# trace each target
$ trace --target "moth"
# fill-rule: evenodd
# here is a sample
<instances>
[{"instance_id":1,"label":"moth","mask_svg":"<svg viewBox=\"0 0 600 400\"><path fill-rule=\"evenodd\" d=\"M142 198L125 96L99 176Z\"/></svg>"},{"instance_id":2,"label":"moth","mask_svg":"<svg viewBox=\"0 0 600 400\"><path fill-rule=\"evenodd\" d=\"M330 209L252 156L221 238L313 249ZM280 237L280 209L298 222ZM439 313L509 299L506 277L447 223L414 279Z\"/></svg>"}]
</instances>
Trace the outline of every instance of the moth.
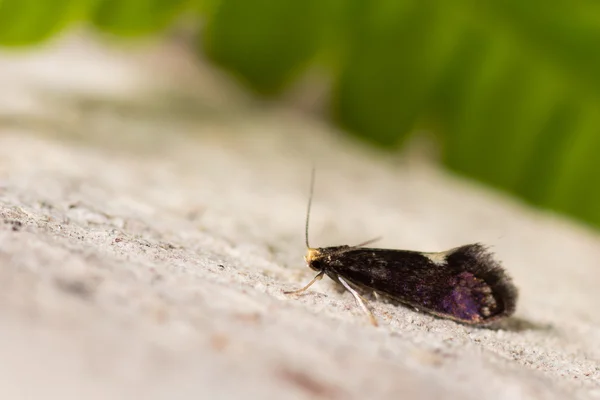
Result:
<instances>
[{"instance_id":1,"label":"moth","mask_svg":"<svg viewBox=\"0 0 600 400\"><path fill-rule=\"evenodd\" d=\"M377 320L371 310L365 297L371 295L394 303L407 305L436 316L471 325L483 325L500 320L514 313L519 293L510 277L488 249L479 243L465 245L441 252L424 252L363 247L375 241L373 240L354 246L347 245L317 248L310 247L308 238L310 213L314 189L315 173L313 168L305 226L306 262L308 267L319 273L305 286L298 290L283 292L287 294L301 294L326 275L352 294L357 304L368 317L371 323L377 327Z\"/></svg>"}]
</instances>

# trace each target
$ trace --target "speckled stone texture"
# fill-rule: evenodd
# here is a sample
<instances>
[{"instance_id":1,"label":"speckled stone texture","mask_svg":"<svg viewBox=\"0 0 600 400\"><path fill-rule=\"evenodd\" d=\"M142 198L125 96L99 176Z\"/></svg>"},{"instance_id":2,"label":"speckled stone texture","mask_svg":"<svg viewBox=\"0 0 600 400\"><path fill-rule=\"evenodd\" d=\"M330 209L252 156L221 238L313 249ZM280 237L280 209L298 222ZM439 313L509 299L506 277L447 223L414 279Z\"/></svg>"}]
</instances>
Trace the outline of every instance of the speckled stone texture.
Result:
<instances>
[{"instance_id":1,"label":"speckled stone texture","mask_svg":"<svg viewBox=\"0 0 600 400\"><path fill-rule=\"evenodd\" d=\"M142 49L104 48L89 39L69 38L33 53L0 55L0 348L0 399L403 399L600 399L600 241L597 234L562 218L528 208L511 199L442 171L416 146L402 156L382 154L355 144L306 114L253 101L204 64L194 67L193 57L171 42L147 45ZM318 166L311 230L312 246L352 245L382 234L381 246L434 252L477 241L490 245L521 291L516 316L492 330L470 327L385 303L371 303L381 326L372 328L349 293L340 293L329 279L322 280L301 297L286 296L282 292L304 285L314 274L304 264L303 226L311 164Z\"/></svg>"}]
</instances>

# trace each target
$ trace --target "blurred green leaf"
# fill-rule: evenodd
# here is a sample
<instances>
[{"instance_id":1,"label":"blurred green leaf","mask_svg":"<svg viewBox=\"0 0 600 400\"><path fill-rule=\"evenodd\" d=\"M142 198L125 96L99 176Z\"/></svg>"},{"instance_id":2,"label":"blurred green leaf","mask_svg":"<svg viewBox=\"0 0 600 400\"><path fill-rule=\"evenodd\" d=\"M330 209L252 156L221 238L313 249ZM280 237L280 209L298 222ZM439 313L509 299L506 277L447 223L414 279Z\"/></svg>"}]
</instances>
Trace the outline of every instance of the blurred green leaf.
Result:
<instances>
[{"instance_id":1,"label":"blurred green leaf","mask_svg":"<svg viewBox=\"0 0 600 400\"><path fill-rule=\"evenodd\" d=\"M126 36L138 36L150 33L164 29L176 18L178 14L190 4L190 0L98 0L98 3L92 14L92 21L98 28L111 33Z\"/></svg>"},{"instance_id":2,"label":"blurred green leaf","mask_svg":"<svg viewBox=\"0 0 600 400\"><path fill-rule=\"evenodd\" d=\"M204 34L205 49L211 58L224 67L233 71L255 91L266 94L278 92L307 64L317 51L322 35L324 21L322 17L323 2L316 0L293 1L271 0L220 0Z\"/></svg>"},{"instance_id":3,"label":"blurred green leaf","mask_svg":"<svg viewBox=\"0 0 600 400\"><path fill-rule=\"evenodd\" d=\"M472 8L479 16L466 24L473 31L460 42L464 44L475 43L479 44L456 53L461 55L446 69L451 73L440 80L441 101L451 102L445 121L445 162L452 168L521 196L529 201L572 214L600 226L600 193L591 182L600 165L595 155L600 149L600 118L600 77L594 68L600 68L600 17L598 5L582 2L562 9L540 10L529 3L506 1L502 2L483 2ZM460 73L461 67L468 73Z\"/></svg>"},{"instance_id":4,"label":"blurred green leaf","mask_svg":"<svg viewBox=\"0 0 600 400\"><path fill-rule=\"evenodd\" d=\"M597 103L582 104L576 113L577 117L574 124L570 128L575 134L562 133L569 139L563 142L562 153L559 160L560 166L554 178L554 185L545 203L555 209L565 211L584 219L600 225L600 219L597 219L600 202L600 191L597 186L597 176L600 169L600 161L597 156L600 148L600 108Z\"/></svg>"},{"instance_id":5,"label":"blurred green leaf","mask_svg":"<svg viewBox=\"0 0 600 400\"><path fill-rule=\"evenodd\" d=\"M0 46L12 46L32 44L44 40L60 30L73 20L81 17L88 5L86 1L78 0L49 0L45 1L33 0L0 0Z\"/></svg>"},{"instance_id":6,"label":"blurred green leaf","mask_svg":"<svg viewBox=\"0 0 600 400\"><path fill-rule=\"evenodd\" d=\"M334 109L337 119L346 127L377 143L389 146L397 146L412 128L429 97L445 60L449 57L457 37L459 27L453 17L453 7L447 7L444 3L388 0L372 1L354 0L354 14L352 18L353 32L349 39L350 47L334 92Z\"/></svg>"},{"instance_id":7,"label":"blurred green leaf","mask_svg":"<svg viewBox=\"0 0 600 400\"><path fill-rule=\"evenodd\" d=\"M442 144L443 161L448 167L540 205L569 213L600 227L600 186L595 184L596 172L600 170L600 43L600 2L585 0L546 2L514 0L463 0L448 2L441 0L309 0L305 1L265 0L0 0L0 45L18 45L39 42L85 14L102 30L124 36L141 35L163 29L189 9L207 20L201 35L206 54L260 95L278 94L313 61L329 68L333 79L332 109L336 120L355 135L389 149L400 146L410 133L426 128L435 132Z\"/></svg>"},{"instance_id":8,"label":"blurred green leaf","mask_svg":"<svg viewBox=\"0 0 600 400\"><path fill-rule=\"evenodd\" d=\"M451 6L441 0L432 2L379 0L370 2L355 0L354 31L349 40L352 46L336 87L334 107L342 124L366 139L384 146L397 146L415 129L434 127L442 139L444 163L453 169L547 207L570 213L600 226L600 189L591 183L600 166L597 155L600 148L600 4L595 2L564 3L558 7L546 7L538 2L504 1L454 2Z\"/></svg>"}]
</instances>

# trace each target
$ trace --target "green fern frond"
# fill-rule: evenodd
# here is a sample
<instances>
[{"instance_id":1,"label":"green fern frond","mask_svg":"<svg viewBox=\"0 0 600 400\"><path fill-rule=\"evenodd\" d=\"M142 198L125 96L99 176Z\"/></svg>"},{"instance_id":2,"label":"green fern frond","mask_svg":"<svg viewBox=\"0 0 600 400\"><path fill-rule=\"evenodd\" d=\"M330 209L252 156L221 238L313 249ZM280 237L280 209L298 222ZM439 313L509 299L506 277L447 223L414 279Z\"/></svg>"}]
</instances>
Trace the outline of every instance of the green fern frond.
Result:
<instances>
[{"instance_id":1,"label":"green fern frond","mask_svg":"<svg viewBox=\"0 0 600 400\"><path fill-rule=\"evenodd\" d=\"M282 92L309 64L318 62L330 69L333 80L332 110L337 121L357 136L389 149L400 147L409 134L421 128L434 131L442 142L443 160L448 167L519 196L532 203L569 213L600 227L600 186L595 184L600 165L600 23L600 3L588 0L560 1L549 4L538 1L506 0L497 1L339 0L304 1L254 0L0 0L0 45L11 46L37 43L84 17L101 30L123 36L143 35L163 30L184 13L193 10L205 19L202 44L209 57L258 93L270 96Z\"/></svg>"}]
</instances>

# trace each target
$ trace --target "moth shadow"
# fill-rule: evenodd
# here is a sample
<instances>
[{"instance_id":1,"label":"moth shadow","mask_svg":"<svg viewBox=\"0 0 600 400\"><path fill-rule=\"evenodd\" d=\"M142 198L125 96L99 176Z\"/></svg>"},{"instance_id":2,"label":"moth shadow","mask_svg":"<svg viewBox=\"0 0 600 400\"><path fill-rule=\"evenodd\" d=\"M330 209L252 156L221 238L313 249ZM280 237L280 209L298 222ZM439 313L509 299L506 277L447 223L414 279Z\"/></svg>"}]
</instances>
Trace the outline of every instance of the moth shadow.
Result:
<instances>
[{"instance_id":1,"label":"moth shadow","mask_svg":"<svg viewBox=\"0 0 600 400\"><path fill-rule=\"evenodd\" d=\"M540 323L529 320L522 318L513 316L504 320L496 322L486 326L479 326L478 328L494 330L504 330L514 332L537 331L551 331L555 329L554 325L547 323Z\"/></svg>"},{"instance_id":2,"label":"moth shadow","mask_svg":"<svg viewBox=\"0 0 600 400\"><path fill-rule=\"evenodd\" d=\"M523 332L530 331L549 332L556 329L551 323L540 323L523 318L512 316L501 320L487 324L479 325L463 324L476 329L484 329L497 331L502 330L513 332ZM360 287L357 287L363 297L364 297L371 303L389 304L396 307L400 307L419 312L418 308L402 302L380 293L379 294L371 290L366 290ZM334 282L334 288L340 295L348 291L338 282ZM445 318L424 312L424 314L428 314L437 319L444 320ZM459 320L457 323L461 323Z\"/></svg>"}]
</instances>

